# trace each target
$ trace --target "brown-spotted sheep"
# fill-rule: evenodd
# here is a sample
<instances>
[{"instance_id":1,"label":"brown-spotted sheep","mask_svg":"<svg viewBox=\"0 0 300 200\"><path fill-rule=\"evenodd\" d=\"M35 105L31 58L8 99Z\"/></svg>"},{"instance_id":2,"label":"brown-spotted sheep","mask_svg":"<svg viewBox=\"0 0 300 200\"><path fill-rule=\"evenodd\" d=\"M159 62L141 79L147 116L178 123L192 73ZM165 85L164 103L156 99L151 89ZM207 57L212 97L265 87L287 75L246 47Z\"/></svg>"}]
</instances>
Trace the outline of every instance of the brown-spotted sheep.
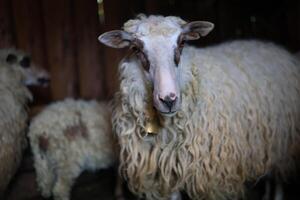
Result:
<instances>
[{"instance_id":1,"label":"brown-spotted sheep","mask_svg":"<svg viewBox=\"0 0 300 200\"><path fill-rule=\"evenodd\" d=\"M293 154L299 144L300 94L300 64L289 52L271 43L252 40L233 41L205 48L197 48L183 44L187 41L198 39L207 35L214 27L213 23L202 21L187 22L178 17L148 16L141 15L134 19L126 22L122 30L115 30L102 34L98 39L105 45L116 48L130 47L131 54L122 60L119 67L120 86L114 100L112 117L113 129L116 133L120 147L120 171L127 181L131 190L140 196L149 199L167 199L175 192L184 191L193 199L237 199L244 194L244 183L258 178L275 169L284 174L293 166Z\"/></svg>"},{"instance_id":2,"label":"brown-spotted sheep","mask_svg":"<svg viewBox=\"0 0 300 200\"><path fill-rule=\"evenodd\" d=\"M55 200L66 200L70 199L70 194L72 186L79 175L85 170L96 170L106 168L113 166L116 161L115 145L115 141L111 132L111 110L108 103L102 102L67 99L64 101L54 103L48 106L39 114L31 122L28 134L34 159L34 165L37 176L37 183L41 192L42 196L47 197L53 196Z\"/></svg>"},{"instance_id":3,"label":"brown-spotted sheep","mask_svg":"<svg viewBox=\"0 0 300 200\"><path fill-rule=\"evenodd\" d=\"M27 128L28 115L27 114L27 103L32 100L32 96L30 92L26 87L30 85L45 85L49 80L49 75L43 70L38 68L33 64L31 64L31 58L21 51L14 49L1 49L0 52L0 198L5 189L14 175L19 165L22 158L22 151L26 146L26 137L25 133Z\"/></svg>"}]
</instances>

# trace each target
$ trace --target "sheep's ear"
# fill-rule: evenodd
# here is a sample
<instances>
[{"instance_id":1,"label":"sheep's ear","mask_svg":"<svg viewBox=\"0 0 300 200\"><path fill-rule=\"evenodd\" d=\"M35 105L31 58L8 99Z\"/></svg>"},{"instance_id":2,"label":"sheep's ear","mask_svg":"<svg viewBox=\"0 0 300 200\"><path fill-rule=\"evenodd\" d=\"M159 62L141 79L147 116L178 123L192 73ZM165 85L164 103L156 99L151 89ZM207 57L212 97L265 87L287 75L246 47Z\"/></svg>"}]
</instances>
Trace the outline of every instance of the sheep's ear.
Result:
<instances>
[{"instance_id":1,"label":"sheep's ear","mask_svg":"<svg viewBox=\"0 0 300 200\"><path fill-rule=\"evenodd\" d=\"M133 36L129 33L125 31L119 30L114 30L112 31L106 32L102 34L98 37L98 40L105 45L106 45L113 48L122 48L129 47L133 39Z\"/></svg>"},{"instance_id":2,"label":"sheep's ear","mask_svg":"<svg viewBox=\"0 0 300 200\"><path fill-rule=\"evenodd\" d=\"M7 63L12 64L17 62L17 56L13 54L11 54L11 53L7 55L6 60Z\"/></svg>"},{"instance_id":3,"label":"sheep's ear","mask_svg":"<svg viewBox=\"0 0 300 200\"><path fill-rule=\"evenodd\" d=\"M204 21L194 21L189 23L188 23L183 26L183 32L184 40L196 40L200 38L201 37L205 36L214 29L214 24L210 22Z\"/></svg>"}]
</instances>

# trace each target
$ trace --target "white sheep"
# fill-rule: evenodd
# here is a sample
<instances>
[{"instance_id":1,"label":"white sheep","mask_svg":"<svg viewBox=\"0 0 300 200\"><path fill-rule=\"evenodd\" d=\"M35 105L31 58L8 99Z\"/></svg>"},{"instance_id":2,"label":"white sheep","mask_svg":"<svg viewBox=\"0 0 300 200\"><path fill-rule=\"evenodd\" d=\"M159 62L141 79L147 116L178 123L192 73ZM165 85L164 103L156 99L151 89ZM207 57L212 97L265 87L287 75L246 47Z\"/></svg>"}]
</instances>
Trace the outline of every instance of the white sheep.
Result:
<instances>
[{"instance_id":1,"label":"white sheep","mask_svg":"<svg viewBox=\"0 0 300 200\"><path fill-rule=\"evenodd\" d=\"M49 76L45 71L38 68L30 63L30 58L24 53L18 50L12 49L1 49L0 52L0 148L0 196L4 191L19 166L22 156L22 151L26 145L25 134L27 126L27 104L29 100L32 100L32 95L26 86L31 85L43 85L48 82Z\"/></svg>"},{"instance_id":2,"label":"white sheep","mask_svg":"<svg viewBox=\"0 0 300 200\"><path fill-rule=\"evenodd\" d=\"M34 158L34 166L36 170L38 186L43 196L48 197L53 196L55 200L65 200L69 199L72 185L83 170L93 170L107 168L113 165L116 161L114 149L115 145L111 132L111 110L107 103L102 102L77 100L68 99L64 101L53 103L46 108L32 120L28 134Z\"/></svg>"},{"instance_id":3,"label":"white sheep","mask_svg":"<svg viewBox=\"0 0 300 200\"><path fill-rule=\"evenodd\" d=\"M122 30L110 31L99 36L99 41L108 46L116 48L131 47L132 53L121 61L119 66L120 86L114 100L112 119L113 129L117 134L120 147L120 170L133 192L148 199L162 199L169 198L173 192L184 191L193 199L235 199L243 195L245 181L254 180L274 169L284 174L293 164L291 157L299 144L300 116L300 63L285 50L271 43L252 40L246 41L235 41L204 48L196 48L183 45L185 41L194 40L207 35L213 28L213 23L198 21L188 23L177 17L151 16L147 17L142 15L137 18L126 22Z\"/></svg>"}]
</instances>

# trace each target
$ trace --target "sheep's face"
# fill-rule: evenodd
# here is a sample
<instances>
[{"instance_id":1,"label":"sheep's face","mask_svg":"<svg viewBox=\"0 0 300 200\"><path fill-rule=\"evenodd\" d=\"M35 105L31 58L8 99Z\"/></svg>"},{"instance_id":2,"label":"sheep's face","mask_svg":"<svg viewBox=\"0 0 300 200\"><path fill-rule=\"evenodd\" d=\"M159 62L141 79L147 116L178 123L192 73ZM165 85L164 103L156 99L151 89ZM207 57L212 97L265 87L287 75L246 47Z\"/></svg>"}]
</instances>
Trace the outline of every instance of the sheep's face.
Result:
<instances>
[{"instance_id":1,"label":"sheep's face","mask_svg":"<svg viewBox=\"0 0 300 200\"><path fill-rule=\"evenodd\" d=\"M116 30L105 33L98 37L99 41L108 46L116 48L130 47L140 61L140 66L144 68L145 73L144 73L147 78L153 85L153 106L161 113L167 116L171 116L177 112L181 107L180 75L182 69L180 63L181 52L182 52L184 42L188 40L194 40L206 35L213 29L213 24L209 22L198 21L187 23L179 18L175 17L150 16L149 18L143 17L136 20L129 20L124 26L124 30Z\"/></svg>"},{"instance_id":2,"label":"sheep's face","mask_svg":"<svg viewBox=\"0 0 300 200\"><path fill-rule=\"evenodd\" d=\"M17 71L18 71L21 76L20 78L23 83L27 86L44 86L42 87L48 86L50 80L50 76L49 75L45 70L37 68L36 66L31 63L31 59L29 56L18 53L13 53L11 52L7 54L5 62L15 69Z\"/></svg>"}]
</instances>

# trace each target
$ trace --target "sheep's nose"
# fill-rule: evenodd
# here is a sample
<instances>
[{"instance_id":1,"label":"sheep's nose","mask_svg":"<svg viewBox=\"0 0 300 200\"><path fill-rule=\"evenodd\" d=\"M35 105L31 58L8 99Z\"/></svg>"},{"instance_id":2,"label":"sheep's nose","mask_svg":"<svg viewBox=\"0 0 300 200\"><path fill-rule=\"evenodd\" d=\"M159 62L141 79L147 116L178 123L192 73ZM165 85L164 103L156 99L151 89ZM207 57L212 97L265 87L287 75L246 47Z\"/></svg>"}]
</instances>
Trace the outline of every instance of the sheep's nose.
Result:
<instances>
[{"instance_id":1,"label":"sheep's nose","mask_svg":"<svg viewBox=\"0 0 300 200\"><path fill-rule=\"evenodd\" d=\"M39 78L38 79L38 83L42 85L48 85L50 81L50 79L49 78L41 77Z\"/></svg>"},{"instance_id":2,"label":"sheep's nose","mask_svg":"<svg viewBox=\"0 0 300 200\"><path fill-rule=\"evenodd\" d=\"M169 95L164 98L159 98L162 103L171 111L176 102L177 98L175 94L174 95L173 93Z\"/></svg>"}]
</instances>

